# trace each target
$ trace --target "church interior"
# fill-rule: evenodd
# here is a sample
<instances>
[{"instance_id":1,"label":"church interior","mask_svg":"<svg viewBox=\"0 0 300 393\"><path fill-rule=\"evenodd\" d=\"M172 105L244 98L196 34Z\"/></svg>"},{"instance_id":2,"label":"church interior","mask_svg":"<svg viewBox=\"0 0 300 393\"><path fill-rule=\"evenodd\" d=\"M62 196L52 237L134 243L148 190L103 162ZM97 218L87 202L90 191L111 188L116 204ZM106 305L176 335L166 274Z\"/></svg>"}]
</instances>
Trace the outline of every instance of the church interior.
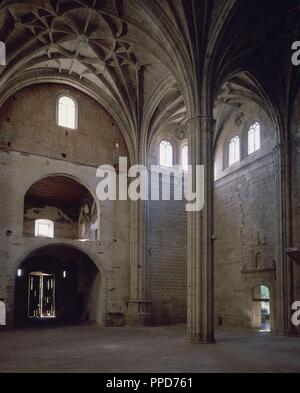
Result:
<instances>
[{"instance_id":1,"label":"church interior","mask_svg":"<svg viewBox=\"0 0 300 393\"><path fill-rule=\"evenodd\" d=\"M0 372L300 372L300 316L295 307L300 297L300 67L292 63L293 43L300 40L300 5L296 0L66 0L1 0L0 5L0 40L5 46L5 58L0 67L0 316ZM130 167L140 165L167 169L149 189L165 186L169 180L163 175L179 167L180 178L200 164L203 168L203 209L187 213L185 200L128 200L99 200L97 169L103 165L115 169L117 179L120 175L119 161L125 157ZM192 184L197 181L196 171L192 171ZM173 186L179 179L174 175L170 180Z\"/></svg>"}]
</instances>

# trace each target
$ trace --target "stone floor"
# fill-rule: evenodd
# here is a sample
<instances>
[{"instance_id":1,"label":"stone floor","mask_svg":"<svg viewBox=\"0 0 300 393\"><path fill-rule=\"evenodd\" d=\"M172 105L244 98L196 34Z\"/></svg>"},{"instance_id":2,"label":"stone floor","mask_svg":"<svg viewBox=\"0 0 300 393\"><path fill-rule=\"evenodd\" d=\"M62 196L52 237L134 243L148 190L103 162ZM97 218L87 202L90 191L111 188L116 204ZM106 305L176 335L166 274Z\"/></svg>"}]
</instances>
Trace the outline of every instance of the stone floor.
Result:
<instances>
[{"instance_id":1,"label":"stone floor","mask_svg":"<svg viewBox=\"0 0 300 393\"><path fill-rule=\"evenodd\" d=\"M73 326L17 330L0 332L0 372L21 372L25 373L34 372L74 372L129 373L158 372L167 373L184 372L189 373L212 372L300 372L300 338L291 338L275 337L269 334L236 330L218 330L217 335L217 345L201 345L189 344L186 340L184 326L174 326L154 328L100 328L96 326L83 326Z\"/></svg>"}]
</instances>

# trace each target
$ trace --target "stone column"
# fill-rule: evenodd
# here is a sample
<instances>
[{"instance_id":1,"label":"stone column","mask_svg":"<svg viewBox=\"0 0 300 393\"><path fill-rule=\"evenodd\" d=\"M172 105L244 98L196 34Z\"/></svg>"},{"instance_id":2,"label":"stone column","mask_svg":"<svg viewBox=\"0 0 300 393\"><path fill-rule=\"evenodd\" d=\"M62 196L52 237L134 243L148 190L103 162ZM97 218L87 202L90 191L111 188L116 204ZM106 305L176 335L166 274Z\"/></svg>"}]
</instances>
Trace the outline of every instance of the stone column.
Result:
<instances>
[{"instance_id":1,"label":"stone column","mask_svg":"<svg viewBox=\"0 0 300 393\"><path fill-rule=\"evenodd\" d=\"M146 263L147 241L148 204L146 201L131 201L131 224L130 257L130 297L128 305L127 323L131 325L147 325L149 320L149 301L147 298L147 278Z\"/></svg>"},{"instance_id":2,"label":"stone column","mask_svg":"<svg viewBox=\"0 0 300 393\"><path fill-rule=\"evenodd\" d=\"M188 121L187 124L189 139L189 157L190 163L193 167L193 185L196 181L195 165L204 165L205 179L204 178L205 196L204 207L202 211L188 213L188 255L187 259L188 281L188 314L187 318L188 336L189 341L193 343L214 343L214 299L213 238L213 224L214 220L213 213L213 169L214 165L213 146L214 121L212 117L206 116L196 116Z\"/></svg>"},{"instance_id":3,"label":"stone column","mask_svg":"<svg viewBox=\"0 0 300 393\"><path fill-rule=\"evenodd\" d=\"M128 304L127 321L128 325L147 325L149 322L149 306L150 302L147 298L147 257L147 249L148 213L148 202L139 200L137 201L130 201L130 223L131 227L130 240L130 295ZM136 160L136 165L144 165L146 168L146 154L140 146L139 159Z\"/></svg>"},{"instance_id":4,"label":"stone column","mask_svg":"<svg viewBox=\"0 0 300 393\"><path fill-rule=\"evenodd\" d=\"M276 334L286 336L295 335L295 329L292 324L291 317L292 317L293 289L293 263L291 259L287 254L288 247L291 247L291 213L290 186L290 177L288 167L287 146L283 144L279 144L274 151L274 160L276 167L276 188L277 192L276 199L276 218L277 248L276 253L277 257L276 266L276 286L275 317L275 325L274 330Z\"/></svg>"}]
</instances>

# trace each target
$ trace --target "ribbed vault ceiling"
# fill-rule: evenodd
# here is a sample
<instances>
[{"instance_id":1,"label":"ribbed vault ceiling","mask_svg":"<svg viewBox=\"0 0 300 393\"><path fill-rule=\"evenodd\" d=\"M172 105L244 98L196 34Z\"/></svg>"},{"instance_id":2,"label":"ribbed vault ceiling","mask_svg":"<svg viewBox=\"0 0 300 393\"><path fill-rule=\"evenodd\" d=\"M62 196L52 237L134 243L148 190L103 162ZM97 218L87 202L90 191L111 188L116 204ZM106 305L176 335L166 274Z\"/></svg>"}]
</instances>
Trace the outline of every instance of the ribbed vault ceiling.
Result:
<instances>
[{"instance_id":1,"label":"ribbed vault ceiling","mask_svg":"<svg viewBox=\"0 0 300 393\"><path fill-rule=\"evenodd\" d=\"M268 94L275 107L290 106L299 84L299 71L286 66L290 56L290 45L299 32L299 20L300 10L298 0L275 1L215 0L96 0L0 0L0 39L7 44L7 67L0 67L0 88L2 101L17 89L33 83L46 82L64 82L80 88L95 98L109 111L121 127L130 151L138 151L142 145L145 149L156 131L171 124L177 127L184 123L188 114L193 117L204 97L199 93L203 75L211 74L211 93L216 99L216 117L220 111L217 107L237 103L237 96L248 99L265 100L263 89L246 74L253 75ZM290 87L286 94L286 86Z\"/></svg>"},{"instance_id":2,"label":"ribbed vault ceiling","mask_svg":"<svg viewBox=\"0 0 300 393\"><path fill-rule=\"evenodd\" d=\"M106 97L108 102L115 106L115 112L122 112L124 122L129 130L137 130L141 129L141 118L153 100L158 104L162 98L167 105L167 114L178 122L182 121L185 115L184 102L174 77L166 65L171 61L166 53L150 36L137 6L133 7L135 2L114 0L105 1L101 0L13 1L2 1L0 12L0 36L7 46L8 65L0 70L0 89L3 91L13 84L17 84L30 75L37 79L46 75L63 78L90 86L96 91L101 91L102 97ZM175 100L177 105L171 104ZM173 109L168 108L169 103ZM164 123L166 118L162 115ZM168 94L172 101L168 100Z\"/></svg>"}]
</instances>

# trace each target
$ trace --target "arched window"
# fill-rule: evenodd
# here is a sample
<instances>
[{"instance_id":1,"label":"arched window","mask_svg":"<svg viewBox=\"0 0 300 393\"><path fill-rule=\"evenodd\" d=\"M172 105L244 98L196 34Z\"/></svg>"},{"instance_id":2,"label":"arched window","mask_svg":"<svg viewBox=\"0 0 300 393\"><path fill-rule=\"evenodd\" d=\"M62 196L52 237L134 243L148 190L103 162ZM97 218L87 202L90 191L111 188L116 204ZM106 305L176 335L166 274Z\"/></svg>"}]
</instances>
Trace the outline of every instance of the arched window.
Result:
<instances>
[{"instance_id":1,"label":"arched window","mask_svg":"<svg viewBox=\"0 0 300 393\"><path fill-rule=\"evenodd\" d=\"M77 105L74 99L71 98L66 96L62 96L58 99L57 110L57 121L59 126L66 128L72 129L76 129L77 127Z\"/></svg>"},{"instance_id":2,"label":"arched window","mask_svg":"<svg viewBox=\"0 0 300 393\"><path fill-rule=\"evenodd\" d=\"M235 163L240 161L240 138L237 136L236 136L232 138L229 143L229 166L233 165Z\"/></svg>"},{"instance_id":3,"label":"arched window","mask_svg":"<svg viewBox=\"0 0 300 393\"><path fill-rule=\"evenodd\" d=\"M258 122L257 122L252 125L251 126L248 131L248 155L250 155L260 149L260 126Z\"/></svg>"},{"instance_id":4,"label":"arched window","mask_svg":"<svg viewBox=\"0 0 300 393\"><path fill-rule=\"evenodd\" d=\"M160 165L163 166L168 167L172 167L173 165L173 147L171 143L169 141L163 140L160 144Z\"/></svg>"},{"instance_id":5,"label":"arched window","mask_svg":"<svg viewBox=\"0 0 300 393\"><path fill-rule=\"evenodd\" d=\"M270 293L269 288L264 285L263 285L260 287L261 299L266 300L270 300Z\"/></svg>"},{"instance_id":6,"label":"arched window","mask_svg":"<svg viewBox=\"0 0 300 393\"><path fill-rule=\"evenodd\" d=\"M181 151L181 166L183 171L188 171L188 145L186 144L182 146Z\"/></svg>"},{"instance_id":7,"label":"arched window","mask_svg":"<svg viewBox=\"0 0 300 393\"><path fill-rule=\"evenodd\" d=\"M54 238L54 222L49 220L44 219L40 219L35 221L35 237L41 237L50 238Z\"/></svg>"}]
</instances>

